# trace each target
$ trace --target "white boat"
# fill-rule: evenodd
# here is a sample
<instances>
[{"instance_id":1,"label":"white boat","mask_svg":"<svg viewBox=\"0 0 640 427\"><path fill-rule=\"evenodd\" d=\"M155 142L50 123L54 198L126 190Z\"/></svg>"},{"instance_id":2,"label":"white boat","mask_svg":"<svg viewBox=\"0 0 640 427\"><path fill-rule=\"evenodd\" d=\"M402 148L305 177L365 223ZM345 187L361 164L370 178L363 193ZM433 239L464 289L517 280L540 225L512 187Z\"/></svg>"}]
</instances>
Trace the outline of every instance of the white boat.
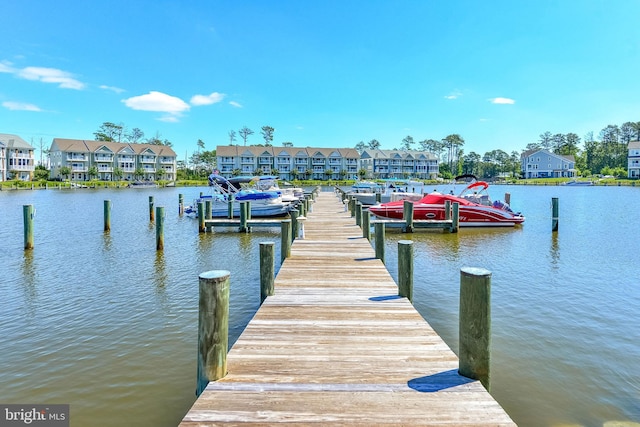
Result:
<instances>
[{"instance_id":1,"label":"white boat","mask_svg":"<svg viewBox=\"0 0 640 427\"><path fill-rule=\"evenodd\" d=\"M186 215L197 217L198 211L198 203L202 203L206 206L207 201L211 204L211 218L227 217L229 212L229 203L231 203L234 217L239 217L240 213L240 202L250 202L251 214L252 217L268 217L285 216L290 210L295 208L296 204L290 202L284 201L281 195L276 191L266 191L255 189L246 188L238 189L233 183L221 176L212 174L209 178L209 183L212 190L211 194L201 196L195 199L192 205L185 207L184 211Z\"/></svg>"},{"instance_id":2,"label":"white boat","mask_svg":"<svg viewBox=\"0 0 640 427\"><path fill-rule=\"evenodd\" d=\"M423 190L424 184L418 181L395 179L388 179L383 181L383 185L369 181L360 181L352 186L352 191L346 194L351 195L362 204L367 206L379 203L384 203L403 200L417 201L423 197Z\"/></svg>"}]
</instances>

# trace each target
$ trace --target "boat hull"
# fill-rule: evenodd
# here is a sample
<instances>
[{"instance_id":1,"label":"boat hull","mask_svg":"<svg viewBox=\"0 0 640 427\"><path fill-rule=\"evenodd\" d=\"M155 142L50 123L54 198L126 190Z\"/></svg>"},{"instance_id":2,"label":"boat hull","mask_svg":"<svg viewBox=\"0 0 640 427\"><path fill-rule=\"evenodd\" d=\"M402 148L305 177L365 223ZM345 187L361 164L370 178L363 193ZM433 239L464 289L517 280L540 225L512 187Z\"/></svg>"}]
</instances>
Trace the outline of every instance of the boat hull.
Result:
<instances>
[{"instance_id":1,"label":"boat hull","mask_svg":"<svg viewBox=\"0 0 640 427\"><path fill-rule=\"evenodd\" d=\"M520 215L515 214L488 206L472 205L459 205L459 227L511 227L524 223L524 217ZM445 220L445 209L444 205L432 205L428 204L414 203L414 211L413 220ZM378 217L382 218L403 220L403 206L395 205L390 206L376 205L369 208L369 211Z\"/></svg>"}]
</instances>

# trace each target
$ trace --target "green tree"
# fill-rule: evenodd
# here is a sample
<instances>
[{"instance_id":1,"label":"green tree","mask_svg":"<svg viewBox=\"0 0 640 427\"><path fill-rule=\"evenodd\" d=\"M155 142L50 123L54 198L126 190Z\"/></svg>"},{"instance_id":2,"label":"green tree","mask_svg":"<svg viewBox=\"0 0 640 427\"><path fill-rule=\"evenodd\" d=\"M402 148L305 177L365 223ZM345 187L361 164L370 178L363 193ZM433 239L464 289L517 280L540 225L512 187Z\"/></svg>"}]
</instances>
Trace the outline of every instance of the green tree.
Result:
<instances>
[{"instance_id":1,"label":"green tree","mask_svg":"<svg viewBox=\"0 0 640 427\"><path fill-rule=\"evenodd\" d=\"M313 169L306 169L305 172L305 177L306 175L307 179L310 179L312 177L314 172Z\"/></svg>"},{"instance_id":2,"label":"green tree","mask_svg":"<svg viewBox=\"0 0 640 427\"><path fill-rule=\"evenodd\" d=\"M327 177L328 180L331 180L332 176L333 176L334 172L332 169L328 169L324 172Z\"/></svg>"},{"instance_id":3,"label":"green tree","mask_svg":"<svg viewBox=\"0 0 640 427\"><path fill-rule=\"evenodd\" d=\"M372 139L368 144L369 149L373 150L380 149L381 143L375 139Z\"/></svg>"},{"instance_id":4,"label":"green tree","mask_svg":"<svg viewBox=\"0 0 640 427\"><path fill-rule=\"evenodd\" d=\"M458 134L451 134L443 139L443 147L446 147L448 152L448 159L449 169L453 174L454 170L453 165L456 163L458 155L460 149L465 143L464 139Z\"/></svg>"},{"instance_id":5,"label":"green tree","mask_svg":"<svg viewBox=\"0 0 640 427\"><path fill-rule=\"evenodd\" d=\"M125 135L125 138L131 143L137 143L144 137L144 133L141 129L137 128L133 128L130 132Z\"/></svg>"},{"instance_id":6,"label":"green tree","mask_svg":"<svg viewBox=\"0 0 640 427\"><path fill-rule=\"evenodd\" d=\"M200 152L201 150L204 151L205 145L204 141L203 141L200 139L199 138L197 142L198 152Z\"/></svg>"},{"instance_id":7,"label":"green tree","mask_svg":"<svg viewBox=\"0 0 640 427\"><path fill-rule=\"evenodd\" d=\"M235 130L230 130L228 134L230 142L230 145L235 145L233 144L236 140L236 134Z\"/></svg>"},{"instance_id":8,"label":"green tree","mask_svg":"<svg viewBox=\"0 0 640 427\"><path fill-rule=\"evenodd\" d=\"M300 172L299 173L298 169L294 168L293 170L292 168L291 175L295 181L298 177Z\"/></svg>"},{"instance_id":9,"label":"green tree","mask_svg":"<svg viewBox=\"0 0 640 427\"><path fill-rule=\"evenodd\" d=\"M49 171L44 165L40 164L35 167L34 174L34 180L47 180L49 176Z\"/></svg>"},{"instance_id":10,"label":"green tree","mask_svg":"<svg viewBox=\"0 0 640 427\"><path fill-rule=\"evenodd\" d=\"M68 179L71 173L71 168L68 166L62 166L59 170L60 175L61 175L66 179Z\"/></svg>"},{"instance_id":11,"label":"green tree","mask_svg":"<svg viewBox=\"0 0 640 427\"><path fill-rule=\"evenodd\" d=\"M408 135L402 140L402 144L401 146L403 150L407 151L411 150L411 148L415 142L413 138L413 137Z\"/></svg>"},{"instance_id":12,"label":"green tree","mask_svg":"<svg viewBox=\"0 0 640 427\"><path fill-rule=\"evenodd\" d=\"M91 179L95 179L98 175L99 174L98 169L95 165L92 165L88 170L88 174L90 178Z\"/></svg>"},{"instance_id":13,"label":"green tree","mask_svg":"<svg viewBox=\"0 0 640 427\"><path fill-rule=\"evenodd\" d=\"M116 167L113 170L113 175L116 179L117 181L121 181L124 174L122 168Z\"/></svg>"},{"instance_id":14,"label":"green tree","mask_svg":"<svg viewBox=\"0 0 640 427\"><path fill-rule=\"evenodd\" d=\"M104 122L94 134L97 141L109 141L120 142L122 138L124 131L124 124L115 124L111 122Z\"/></svg>"},{"instance_id":15,"label":"green tree","mask_svg":"<svg viewBox=\"0 0 640 427\"><path fill-rule=\"evenodd\" d=\"M280 175L280 171L276 168L271 168L270 173L273 176L278 176Z\"/></svg>"},{"instance_id":16,"label":"green tree","mask_svg":"<svg viewBox=\"0 0 640 427\"><path fill-rule=\"evenodd\" d=\"M288 142L283 142L282 145L284 147L293 147L293 142L286 141Z\"/></svg>"},{"instance_id":17,"label":"green tree","mask_svg":"<svg viewBox=\"0 0 640 427\"><path fill-rule=\"evenodd\" d=\"M355 148L358 153L361 154L366 150L367 146L363 141L361 141L356 144Z\"/></svg>"},{"instance_id":18,"label":"green tree","mask_svg":"<svg viewBox=\"0 0 640 427\"><path fill-rule=\"evenodd\" d=\"M239 130L239 134L243 139L245 147L247 142L248 137L254 133L253 131L246 126L243 127L243 128Z\"/></svg>"},{"instance_id":19,"label":"green tree","mask_svg":"<svg viewBox=\"0 0 640 427\"><path fill-rule=\"evenodd\" d=\"M261 129L261 133L265 142L265 146L272 146L273 136L275 130L273 127L269 126L263 126Z\"/></svg>"},{"instance_id":20,"label":"green tree","mask_svg":"<svg viewBox=\"0 0 640 427\"><path fill-rule=\"evenodd\" d=\"M358 170L358 175L360 179L364 179L365 178L367 174L367 170L363 168L362 168Z\"/></svg>"},{"instance_id":21,"label":"green tree","mask_svg":"<svg viewBox=\"0 0 640 427\"><path fill-rule=\"evenodd\" d=\"M134 172L134 177L135 179L139 179L143 177L145 172L144 173L144 169L140 167L137 167Z\"/></svg>"}]
</instances>

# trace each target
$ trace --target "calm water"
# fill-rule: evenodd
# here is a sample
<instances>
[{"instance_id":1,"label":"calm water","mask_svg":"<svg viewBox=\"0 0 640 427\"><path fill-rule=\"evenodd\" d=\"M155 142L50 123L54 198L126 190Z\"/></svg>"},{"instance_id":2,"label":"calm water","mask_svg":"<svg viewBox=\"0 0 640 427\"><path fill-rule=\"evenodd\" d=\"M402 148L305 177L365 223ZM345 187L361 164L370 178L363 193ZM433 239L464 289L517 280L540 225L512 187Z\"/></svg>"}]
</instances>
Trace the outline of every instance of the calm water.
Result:
<instances>
[{"instance_id":1,"label":"calm water","mask_svg":"<svg viewBox=\"0 0 640 427\"><path fill-rule=\"evenodd\" d=\"M189 202L202 188L161 189L0 191L0 403L70 403L72 426L176 426L195 399L198 273L213 269L231 270L231 342L236 339L259 305L258 248L261 241L274 241L279 260L279 230L256 230L248 235L231 232L198 235L195 220L177 217L178 192ZM528 220L521 229L462 230L457 235L423 231L410 235L387 231L387 268L396 276L396 241L409 238L415 242L415 305L456 352L459 272L462 266L484 267L492 272L492 393L520 426L601 425L615 421L640 422L640 331L637 326L640 313L640 231L636 214L640 211L640 187L492 187L494 199L510 191L513 207L524 212ZM155 251L155 229L148 219L148 195L154 195L156 206L166 206L165 251ZM23 251L22 205L35 204L35 250ZM551 196L560 198L560 232L551 233ZM104 234L102 208L104 199L112 200L112 232Z\"/></svg>"}]
</instances>

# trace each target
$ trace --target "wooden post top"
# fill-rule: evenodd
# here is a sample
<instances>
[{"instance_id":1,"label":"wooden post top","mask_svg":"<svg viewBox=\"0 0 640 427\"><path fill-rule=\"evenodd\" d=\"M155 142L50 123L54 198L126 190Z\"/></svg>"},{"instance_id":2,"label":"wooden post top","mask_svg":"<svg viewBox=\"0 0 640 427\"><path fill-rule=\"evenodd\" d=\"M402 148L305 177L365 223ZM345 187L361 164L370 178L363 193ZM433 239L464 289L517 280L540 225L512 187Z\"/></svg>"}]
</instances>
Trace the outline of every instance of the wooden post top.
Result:
<instances>
[{"instance_id":1,"label":"wooden post top","mask_svg":"<svg viewBox=\"0 0 640 427\"><path fill-rule=\"evenodd\" d=\"M461 269L461 273L470 276L491 276L492 273L488 270L483 268L473 267L462 267Z\"/></svg>"},{"instance_id":2,"label":"wooden post top","mask_svg":"<svg viewBox=\"0 0 640 427\"><path fill-rule=\"evenodd\" d=\"M212 270L210 271L204 272L199 275L199 278L216 282L220 282L225 280L230 277L230 272L226 270Z\"/></svg>"}]
</instances>

